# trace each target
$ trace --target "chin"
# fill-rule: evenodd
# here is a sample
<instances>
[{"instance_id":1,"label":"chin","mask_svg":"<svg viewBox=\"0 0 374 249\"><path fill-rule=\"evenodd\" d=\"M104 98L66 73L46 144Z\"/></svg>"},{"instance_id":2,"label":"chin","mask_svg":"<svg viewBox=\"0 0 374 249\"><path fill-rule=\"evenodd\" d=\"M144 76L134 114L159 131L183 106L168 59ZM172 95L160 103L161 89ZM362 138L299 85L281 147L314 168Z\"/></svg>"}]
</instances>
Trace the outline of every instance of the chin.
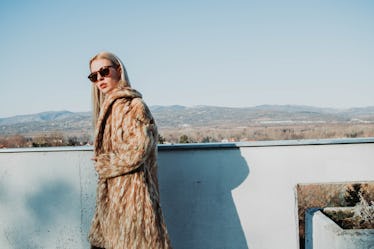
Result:
<instances>
[{"instance_id":1,"label":"chin","mask_svg":"<svg viewBox=\"0 0 374 249\"><path fill-rule=\"evenodd\" d=\"M112 92L113 92L114 89L103 89L102 92L104 94L108 94Z\"/></svg>"}]
</instances>

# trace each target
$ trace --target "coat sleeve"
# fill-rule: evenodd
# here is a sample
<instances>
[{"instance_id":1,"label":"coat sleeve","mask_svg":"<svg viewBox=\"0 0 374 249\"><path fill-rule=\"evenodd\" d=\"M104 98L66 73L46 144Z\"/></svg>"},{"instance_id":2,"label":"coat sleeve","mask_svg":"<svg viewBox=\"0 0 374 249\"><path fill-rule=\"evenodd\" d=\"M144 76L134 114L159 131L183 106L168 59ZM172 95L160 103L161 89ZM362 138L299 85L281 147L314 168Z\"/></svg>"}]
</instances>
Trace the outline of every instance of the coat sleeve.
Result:
<instances>
[{"instance_id":1,"label":"coat sleeve","mask_svg":"<svg viewBox=\"0 0 374 249\"><path fill-rule=\"evenodd\" d=\"M145 161L157 145L157 129L151 114L147 107L142 100L134 99L130 110L126 113L125 111L127 107L121 104L116 108L112 122L115 128L111 139L113 151L112 152L99 155L95 166L99 176L99 178L111 178L129 173L139 168Z\"/></svg>"}]
</instances>

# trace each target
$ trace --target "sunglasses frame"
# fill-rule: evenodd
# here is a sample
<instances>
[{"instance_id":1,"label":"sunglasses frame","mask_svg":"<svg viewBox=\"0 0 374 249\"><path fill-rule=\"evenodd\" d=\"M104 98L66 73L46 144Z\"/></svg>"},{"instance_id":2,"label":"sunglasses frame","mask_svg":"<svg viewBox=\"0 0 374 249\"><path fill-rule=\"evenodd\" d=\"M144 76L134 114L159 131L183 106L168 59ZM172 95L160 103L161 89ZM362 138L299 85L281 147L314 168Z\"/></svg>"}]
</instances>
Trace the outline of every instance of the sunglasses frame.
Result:
<instances>
[{"instance_id":1,"label":"sunglasses frame","mask_svg":"<svg viewBox=\"0 0 374 249\"><path fill-rule=\"evenodd\" d=\"M87 77L92 83L96 83L98 80L98 75L99 73L102 77L106 77L110 75L110 69L111 67L115 69L117 68L112 65L108 65L110 66L104 66L99 69L99 70L88 75L88 77Z\"/></svg>"}]
</instances>

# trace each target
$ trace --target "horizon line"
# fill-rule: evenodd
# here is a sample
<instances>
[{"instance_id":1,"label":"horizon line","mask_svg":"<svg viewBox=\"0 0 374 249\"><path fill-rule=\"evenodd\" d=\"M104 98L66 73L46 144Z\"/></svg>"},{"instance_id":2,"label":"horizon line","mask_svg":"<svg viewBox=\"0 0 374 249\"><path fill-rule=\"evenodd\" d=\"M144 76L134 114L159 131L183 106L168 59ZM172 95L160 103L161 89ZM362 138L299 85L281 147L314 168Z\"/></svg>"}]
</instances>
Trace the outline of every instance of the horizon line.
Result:
<instances>
[{"instance_id":1,"label":"horizon line","mask_svg":"<svg viewBox=\"0 0 374 249\"><path fill-rule=\"evenodd\" d=\"M166 105L159 105L155 104L157 105L149 105L150 108L155 107L182 107L186 108L207 107L230 108L237 109L248 108L252 108L268 106L281 107L300 107L311 108L326 109L341 110L357 109L374 108L374 105L363 106L341 107L331 107L323 106L325 107L318 106L298 104L264 104L252 106L231 106L209 105L205 105L201 104L197 105L189 105L191 106L185 105L176 104ZM86 113L91 112L90 110L82 111L83 110L78 111L74 111L63 109L61 110L49 110L23 114L17 114L9 116L0 116L0 119L4 119L18 117L23 116L36 115L44 113L56 113L60 112L81 113Z\"/></svg>"}]
</instances>

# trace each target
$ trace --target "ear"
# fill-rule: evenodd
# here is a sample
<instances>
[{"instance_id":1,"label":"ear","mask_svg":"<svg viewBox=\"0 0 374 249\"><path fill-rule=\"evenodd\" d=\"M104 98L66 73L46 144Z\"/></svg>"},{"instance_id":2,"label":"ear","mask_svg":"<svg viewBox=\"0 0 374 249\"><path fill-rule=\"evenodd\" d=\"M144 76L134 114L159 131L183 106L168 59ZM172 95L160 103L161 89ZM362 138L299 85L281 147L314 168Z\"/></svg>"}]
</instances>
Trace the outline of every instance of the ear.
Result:
<instances>
[{"instance_id":1,"label":"ear","mask_svg":"<svg viewBox=\"0 0 374 249\"><path fill-rule=\"evenodd\" d=\"M120 65L118 65L116 69L120 74L122 73L122 69Z\"/></svg>"},{"instance_id":2,"label":"ear","mask_svg":"<svg viewBox=\"0 0 374 249\"><path fill-rule=\"evenodd\" d=\"M118 66L116 69L116 70L118 73L119 80L123 79L122 78L122 70L121 66Z\"/></svg>"}]
</instances>

